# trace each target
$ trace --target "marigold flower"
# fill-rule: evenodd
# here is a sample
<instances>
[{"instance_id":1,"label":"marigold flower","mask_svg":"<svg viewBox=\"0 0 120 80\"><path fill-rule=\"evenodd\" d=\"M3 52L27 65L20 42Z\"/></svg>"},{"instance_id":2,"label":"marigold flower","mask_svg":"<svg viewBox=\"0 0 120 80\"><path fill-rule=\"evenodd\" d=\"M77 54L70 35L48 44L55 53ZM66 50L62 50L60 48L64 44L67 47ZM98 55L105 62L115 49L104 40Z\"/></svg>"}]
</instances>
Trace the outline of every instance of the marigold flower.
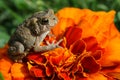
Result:
<instances>
[{"instance_id":1,"label":"marigold flower","mask_svg":"<svg viewBox=\"0 0 120 80\"><path fill-rule=\"evenodd\" d=\"M115 11L106 12L102 11L95 12L88 9L71 8L67 7L69 8L64 8L60 10L56 13L56 15L59 19L59 21L57 25L53 27L51 31L56 37L49 37L47 36L41 45L46 45L45 41L49 41L50 43L54 40L56 41L62 38L63 38L63 40L61 44L62 48L57 48L50 51L35 53L37 52L30 52L30 53L26 58L26 62L24 63L15 63L10 60L7 55L7 46L1 49L0 50L0 71L3 75L5 79L6 80L37 80L41 79L54 80L84 80L109 80L120 79L120 57L119 59L120 53L120 34L113 22L115 13Z\"/></svg>"}]
</instances>

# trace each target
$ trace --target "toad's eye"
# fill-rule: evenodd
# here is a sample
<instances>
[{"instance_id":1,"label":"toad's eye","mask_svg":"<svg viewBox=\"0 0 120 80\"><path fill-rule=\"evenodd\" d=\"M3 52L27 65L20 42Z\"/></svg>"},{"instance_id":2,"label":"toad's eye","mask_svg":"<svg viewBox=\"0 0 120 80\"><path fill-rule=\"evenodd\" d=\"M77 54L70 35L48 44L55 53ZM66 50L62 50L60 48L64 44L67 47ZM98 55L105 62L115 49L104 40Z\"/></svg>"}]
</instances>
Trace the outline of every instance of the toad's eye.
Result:
<instances>
[{"instance_id":1,"label":"toad's eye","mask_svg":"<svg viewBox=\"0 0 120 80\"><path fill-rule=\"evenodd\" d=\"M49 20L46 18L42 18L41 23L43 25L48 24Z\"/></svg>"},{"instance_id":2,"label":"toad's eye","mask_svg":"<svg viewBox=\"0 0 120 80\"><path fill-rule=\"evenodd\" d=\"M56 20L56 18L53 18L53 20Z\"/></svg>"}]
</instances>

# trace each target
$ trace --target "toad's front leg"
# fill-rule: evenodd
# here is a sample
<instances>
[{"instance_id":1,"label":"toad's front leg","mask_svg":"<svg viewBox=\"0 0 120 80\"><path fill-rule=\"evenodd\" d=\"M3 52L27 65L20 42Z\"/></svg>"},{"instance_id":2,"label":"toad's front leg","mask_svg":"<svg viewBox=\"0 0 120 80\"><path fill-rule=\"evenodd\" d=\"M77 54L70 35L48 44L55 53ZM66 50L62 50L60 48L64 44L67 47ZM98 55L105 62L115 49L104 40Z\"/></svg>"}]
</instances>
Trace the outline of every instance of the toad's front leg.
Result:
<instances>
[{"instance_id":1,"label":"toad's front leg","mask_svg":"<svg viewBox=\"0 0 120 80\"><path fill-rule=\"evenodd\" d=\"M48 44L45 46L40 46L40 42L42 42L48 34L50 32L46 32L41 35L42 36L37 37L34 48L35 53L36 52L41 52L50 50L60 47L59 45L62 41L62 39L61 39L56 43L53 41L52 43L46 42Z\"/></svg>"}]
</instances>

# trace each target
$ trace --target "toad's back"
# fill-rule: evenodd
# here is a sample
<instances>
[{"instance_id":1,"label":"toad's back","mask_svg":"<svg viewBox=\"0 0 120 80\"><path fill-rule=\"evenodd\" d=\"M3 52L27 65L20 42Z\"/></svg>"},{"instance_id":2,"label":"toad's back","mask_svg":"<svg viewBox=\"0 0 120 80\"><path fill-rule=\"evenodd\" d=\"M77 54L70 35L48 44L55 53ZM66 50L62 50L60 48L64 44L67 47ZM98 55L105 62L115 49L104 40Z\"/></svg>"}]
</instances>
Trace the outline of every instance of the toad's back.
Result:
<instances>
[{"instance_id":1,"label":"toad's back","mask_svg":"<svg viewBox=\"0 0 120 80\"><path fill-rule=\"evenodd\" d=\"M13 43L17 41L23 44L25 49L29 49L32 48L35 42L36 37L32 34L29 28L25 27L23 26L25 25L22 25L18 27L15 32L12 36L8 44L11 46L13 44L15 44Z\"/></svg>"}]
</instances>

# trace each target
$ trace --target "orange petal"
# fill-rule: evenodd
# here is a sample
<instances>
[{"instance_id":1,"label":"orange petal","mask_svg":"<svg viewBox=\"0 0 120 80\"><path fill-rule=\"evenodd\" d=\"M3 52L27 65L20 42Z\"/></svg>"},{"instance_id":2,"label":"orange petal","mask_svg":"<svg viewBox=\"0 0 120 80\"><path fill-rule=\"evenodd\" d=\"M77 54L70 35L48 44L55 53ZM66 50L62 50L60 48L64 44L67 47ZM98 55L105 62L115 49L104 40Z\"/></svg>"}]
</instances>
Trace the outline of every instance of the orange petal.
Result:
<instances>
[{"instance_id":1,"label":"orange petal","mask_svg":"<svg viewBox=\"0 0 120 80\"><path fill-rule=\"evenodd\" d=\"M75 25L73 20L72 19L64 18L60 18L58 23L57 24L57 25L52 28L52 32L57 38L58 39L62 38L65 32L68 27L73 26Z\"/></svg>"},{"instance_id":2,"label":"orange petal","mask_svg":"<svg viewBox=\"0 0 120 80\"><path fill-rule=\"evenodd\" d=\"M13 78L13 80L21 80L28 79L32 78L30 75L26 65L25 64L15 63L14 63L11 68L11 75Z\"/></svg>"},{"instance_id":3,"label":"orange petal","mask_svg":"<svg viewBox=\"0 0 120 80\"><path fill-rule=\"evenodd\" d=\"M119 31L115 25L116 24L112 23L109 30L110 36L109 34L110 39L114 38L118 36L119 36L120 32Z\"/></svg>"},{"instance_id":4,"label":"orange petal","mask_svg":"<svg viewBox=\"0 0 120 80\"><path fill-rule=\"evenodd\" d=\"M75 21L75 25L76 23L77 25L84 16L84 13L81 9L77 8L72 8L66 7L68 8L64 8L58 11L57 14L56 14L58 18L69 18Z\"/></svg>"},{"instance_id":5,"label":"orange petal","mask_svg":"<svg viewBox=\"0 0 120 80\"><path fill-rule=\"evenodd\" d=\"M94 27L91 27L95 29L95 27L97 31L97 27L99 29L104 29L101 31L103 31L108 28L108 30L110 25L114 20L115 15L115 11L113 11L113 10L108 12L102 11L95 12L88 9L83 9L83 10L85 14L85 15L84 19L88 21L89 24L90 22L90 26L91 25Z\"/></svg>"},{"instance_id":6,"label":"orange petal","mask_svg":"<svg viewBox=\"0 0 120 80\"><path fill-rule=\"evenodd\" d=\"M107 74L107 75L114 79L119 80L120 80L120 72L110 72L108 73Z\"/></svg>"},{"instance_id":7,"label":"orange petal","mask_svg":"<svg viewBox=\"0 0 120 80\"><path fill-rule=\"evenodd\" d=\"M94 73L96 74L92 74L88 76L87 80L110 80L102 74L98 73Z\"/></svg>"},{"instance_id":8,"label":"orange petal","mask_svg":"<svg viewBox=\"0 0 120 80\"><path fill-rule=\"evenodd\" d=\"M95 74L86 75L88 76L84 78L79 76L80 75L77 75L75 80L115 80L113 79L107 79L109 78L100 73L93 73Z\"/></svg>"},{"instance_id":9,"label":"orange petal","mask_svg":"<svg viewBox=\"0 0 120 80\"><path fill-rule=\"evenodd\" d=\"M61 48L57 48L53 50L45 53L46 58L48 62L51 62L49 63L53 66L57 66L61 64L62 62L63 59L64 61L64 54L65 50Z\"/></svg>"},{"instance_id":10,"label":"orange petal","mask_svg":"<svg viewBox=\"0 0 120 80\"><path fill-rule=\"evenodd\" d=\"M100 59L100 64L103 66L113 66L120 63L120 44L119 46L120 42L120 37L116 37L116 38L111 39L108 44L106 48L105 47L105 51L103 55L102 56L101 61Z\"/></svg>"},{"instance_id":11,"label":"orange petal","mask_svg":"<svg viewBox=\"0 0 120 80\"><path fill-rule=\"evenodd\" d=\"M92 29L92 25L90 25L90 23L86 20L83 18L79 24L79 26L82 30L82 38L85 38L90 36L94 36L94 29Z\"/></svg>"},{"instance_id":12,"label":"orange petal","mask_svg":"<svg viewBox=\"0 0 120 80\"><path fill-rule=\"evenodd\" d=\"M7 53L7 49L9 48L3 47L5 48L1 48L0 51L0 71L2 74L5 80L12 80L11 73L10 74L10 69L12 65L12 61L8 58Z\"/></svg>"},{"instance_id":13,"label":"orange petal","mask_svg":"<svg viewBox=\"0 0 120 80\"><path fill-rule=\"evenodd\" d=\"M60 65L61 61L62 61L63 55L59 55L61 56L51 56L49 61L54 65Z\"/></svg>"},{"instance_id":14,"label":"orange petal","mask_svg":"<svg viewBox=\"0 0 120 80\"><path fill-rule=\"evenodd\" d=\"M120 65L118 64L119 65L108 67L104 67L101 72L107 77L111 79L111 80L115 80L113 79L118 80L120 79Z\"/></svg>"},{"instance_id":15,"label":"orange petal","mask_svg":"<svg viewBox=\"0 0 120 80\"><path fill-rule=\"evenodd\" d=\"M12 65L11 60L10 62L10 58L9 60L6 56L5 58L0 59L0 72L4 72L9 73L10 69Z\"/></svg>"},{"instance_id":16,"label":"orange petal","mask_svg":"<svg viewBox=\"0 0 120 80\"><path fill-rule=\"evenodd\" d=\"M67 49L63 48L56 48L56 49L46 52L43 54L46 58L48 60L50 60L50 57L53 57L64 56L62 59L66 58L68 56L69 57L70 56L68 52L67 53Z\"/></svg>"},{"instance_id":17,"label":"orange petal","mask_svg":"<svg viewBox=\"0 0 120 80\"><path fill-rule=\"evenodd\" d=\"M104 12L94 12L90 10L86 9L84 9L84 11L86 15L80 24L80 26L78 27L82 28L83 32L83 36L81 37L85 38L92 35L92 36L96 37L96 38L100 44L104 47L107 45L110 33L109 30L111 26L112 22L113 24L115 13L115 11L106 12L102 11Z\"/></svg>"},{"instance_id":18,"label":"orange petal","mask_svg":"<svg viewBox=\"0 0 120 80\"><path fill-rule=\"evenodd\" d=\"M66 48L66 46L67 42L65 37L63 37L63 40L60 45L61 46L64 48Z\"/></svg>"},{"instance_id":19,"label":"orange petal","mask_svg":"<svg viewBox=\"0 0 120 80\"><path fill-rule=\"evenodd\" d=\"M3 58L5 59L0 59L0 71L2 74L5 80L12 80L11 74L10 71L11 65L12 67L11 61L7 60L9 59Z\"/></svg>"},{"instance_id":20,"label":"orange petal","mask_svg":"<svg viewBox=\"0 0 120 80\"><path fill-rule=\"evenodd\" d=\"M67 41L67 47L69 48L71 44L72 44L76 41L80 39L82 34L82 30L80 28L76 27L69 27L66 32L65 36Z\"/></svg>"}]
</instances>

